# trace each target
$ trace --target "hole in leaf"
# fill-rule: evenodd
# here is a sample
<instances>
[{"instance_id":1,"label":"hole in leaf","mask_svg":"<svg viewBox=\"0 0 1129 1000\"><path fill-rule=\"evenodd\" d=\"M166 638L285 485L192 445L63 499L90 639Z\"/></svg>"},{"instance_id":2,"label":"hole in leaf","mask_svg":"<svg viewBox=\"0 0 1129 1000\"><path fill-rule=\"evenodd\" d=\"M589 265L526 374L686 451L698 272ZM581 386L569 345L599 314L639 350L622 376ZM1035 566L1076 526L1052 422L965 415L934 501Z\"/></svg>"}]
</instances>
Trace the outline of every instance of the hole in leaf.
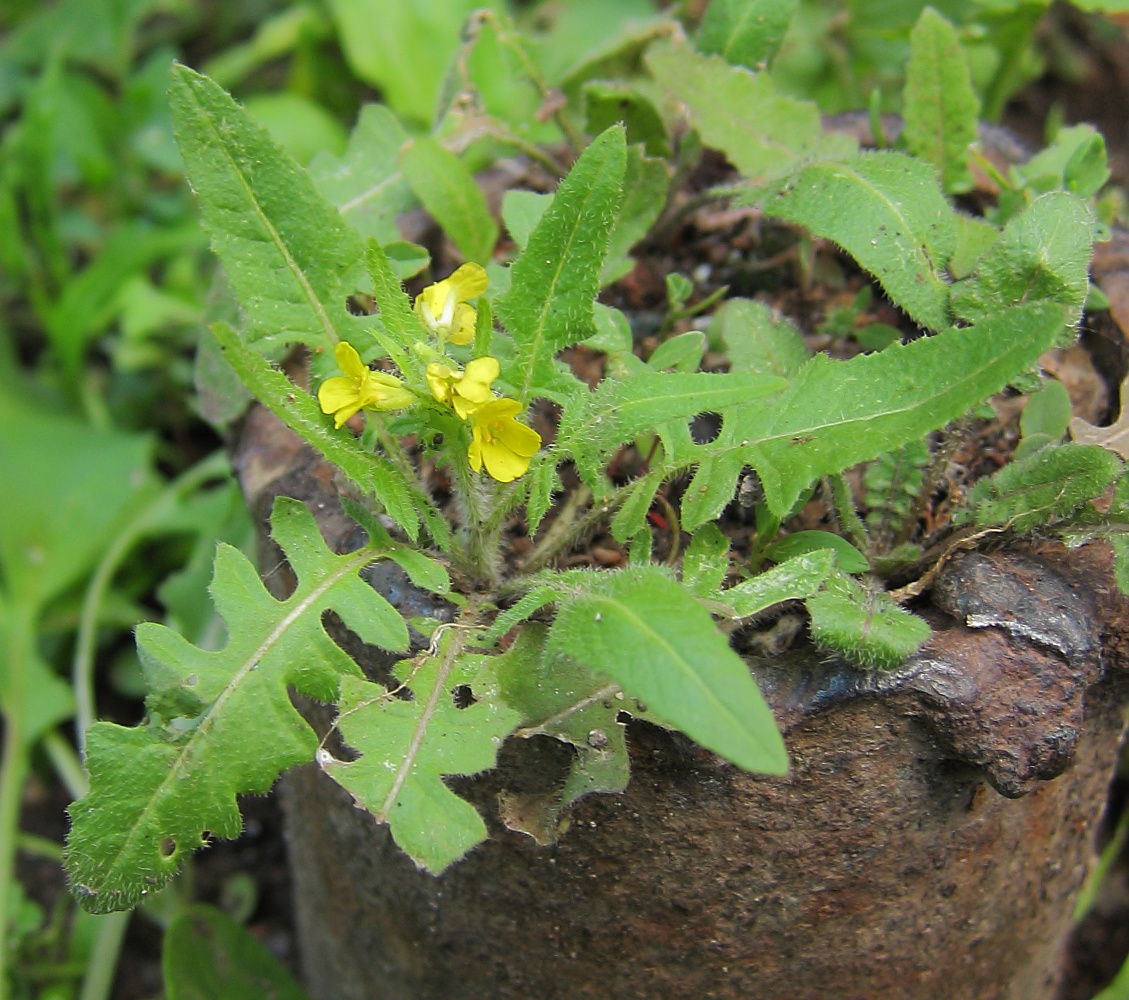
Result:
<instances>
[{"instance_id":1,"label":"hole in leaf","mask_svg":"<svg viewBox=\"0 0 1129 1000\"><path fill-rule=\"evenodd\" d=\"M171 836L163 839L159 847L161 858L167 860L173 857L177 849L176 841Z\"/></svg>"},{"instance_id":2,"label":"hole in leaf","mask_svg":"<svg viewBox=\"0 0 1129 1000\"><path fill-rule=\"evenodd\" d=\"M477 701L470 686L464 684L456 687L452 693L453 700L456 708L461 710L469 707Z\"/></svg>"},{"instance_id":3,"label":"hole in leaf","mask_svg":"<svg viewBox=\"0 0 1129 1000\"><path fill-rule=\"evenodd\" d=\"M354 316L367 316L375 314L376 310L375 301L372 296L365 293L356 293L347 297L345 301L345 306L348 313Z\"/></svg>"},{"instance_id":4,"label":"hole in leaf","mask_svg":"<svg viewBox=\"0 0 1129 1000\"><path fill-rule=\"evenodd\" d=\"M690 424L691 436L696 444L707 444L713 442L720 433L722 425L722 419L719 414L711 412L704 412L695 417Z\"/></svg>"}]
</instances>

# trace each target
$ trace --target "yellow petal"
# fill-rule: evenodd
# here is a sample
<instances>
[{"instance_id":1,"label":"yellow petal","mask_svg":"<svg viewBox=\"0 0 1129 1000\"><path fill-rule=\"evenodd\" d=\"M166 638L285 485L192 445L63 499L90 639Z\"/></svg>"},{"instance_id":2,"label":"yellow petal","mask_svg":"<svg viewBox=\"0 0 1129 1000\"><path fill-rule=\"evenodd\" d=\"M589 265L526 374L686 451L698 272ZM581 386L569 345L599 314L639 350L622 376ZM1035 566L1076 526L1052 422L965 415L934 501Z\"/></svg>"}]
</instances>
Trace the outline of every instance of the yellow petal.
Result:
<instances>
[{"instance_id":1,"label":"yellow petal","mask_svg":"<svg viewBox=\"0 0 1129 1000\"><path fill-rule=\"evenodd\" d=\"M357 384L355 379L347 377L332 377L323 382L318 391L318 399L323 413L334 413L339 410L355 403L359 409Z\"/></svg>"},{"instance_id":2,"label":"yellow petal","mask_svg":"<svg viewBox=\"0 0 1129 1000\"><path fill-rule=\"evenodd\" d=\"M492 422L501 418L516 416L522 410L522 404L516 400L504 397L492 400L481 407L476 415L476 422L480 425Z\"/></svg>"},{"instance_id":3,"label":"yellow petal","mask_svg":"<svg viewBox=\"0 0 1129 1000\"><path fill-rule=\"evenodd\" d=\"M503 444L497 443L485 445L482 449L485 466L488 474L497 481L504 483L510 482L520 477L528 470L530 463L530 458L517 455Z\"/></svg>"},{"instance_id":4,"label":"yellow petal","mask_svg":"<svg viewBox=\"0 0 1129 1000\"><path fill-rule=\"evenodd\" d=\"M362 362L357 351L347 341L340 341L335 348L335 357L339 368L348 376L359 377L368 369Z\"/></svg>"},{"instance_id":5,"label":"yellow petal","mask_svg":"<svg viewBox=\"0 0 1129 1000\"><path fill-rule=\"evenodd\" d=\"M485 269L476 263L469 262L462 265L446 280L452 283L456 288L458 301L462 303L476 297L486 291L488 284L488 277Z\"/></svg>"},{"instance_id":6,"label":"yellow petal","mask_svg":"<svg viewBox=\"0 0 1129 1000\"><path fill-rule=\"evenodd\" d=\"M450 400L450 379L454 374L451 369L444 365L434 362L427 365L425 372L425 379L435 399L444 404Z\"/></svg>"},{"instance_id":7,"label":"yellow petal","mask_svg":"<svg viewBox=\"0 0 1129 1000\"><path fill-rule=\"evenodd\" d=\"M497 440L508 449L517 455L527 459L536 454L541 445L541 437L536 431L515 419L511 418L499 423L495 430Z\"/></svg>"},{"instance_id":8,"label":"yellow petal","mask_svg":"<svg viewBox=\"0 0 1129 1000\"><path fill-rule=\"evenodd\" d=\"M496 358L489 356L473 359L467 364L465 372L465 381L481 383L488 387L500 375L500 364Z\"/></svg>"},{"instance_id":9,"label":"yellow petal","mask_svg":"<svg viewBox=\"0 0 1129 1000\"><path fill-rule=\"evenodd\" d=\"M481 471L483 462L482 453L482 434L480 428L474 427L472 434L472 439L468 449L468 459L473 469L476 473Z\"/></svg>"},{"instance_id":10,"label":"yellow petal","mask_svg":"<svg viewBox=\"0 0 1129 1000\"><path fill-rule=\"evenodd\" d=\"M472 306L461 303L456 306L449 336L450 343L461 346L472 343L475 337L477 322L477 312Z\"/></svg>"}]
</instances>

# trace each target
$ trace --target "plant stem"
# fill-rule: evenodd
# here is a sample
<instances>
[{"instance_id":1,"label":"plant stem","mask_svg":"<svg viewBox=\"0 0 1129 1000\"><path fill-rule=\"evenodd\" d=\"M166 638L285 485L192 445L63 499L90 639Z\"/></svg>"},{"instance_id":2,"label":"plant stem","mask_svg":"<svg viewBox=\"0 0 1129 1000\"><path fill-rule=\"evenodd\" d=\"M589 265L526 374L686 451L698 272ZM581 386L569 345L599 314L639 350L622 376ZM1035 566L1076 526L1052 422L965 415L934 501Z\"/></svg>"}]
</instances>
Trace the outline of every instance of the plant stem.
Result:
<instances>
[{"instance_id":1,"label":"plant stem","mask_svg":"<svg viewBox=\"0 0 1129 1000\"><path fill-rule=\"evenodd\" d=\"M72 681L77 704L75 730L80 754L85 754L85 736L96 715L93 690L93 679L98 618L106 591L122 562L139 540L155 528L183 497L209 480L230 475L226 453L216 452L185 471L151 500L116 537L104 553L86 589L81 612L72 669Z\"/></svg>"},{"instance_id":2,"label":"plant stem","mask_svg":"<svg viewBox=\"0 0 1129 1000\"><path fill-rule=\"evenodd\" d=\"M852 543L864 553L869 554L871 546L866 528L857 512L851 490L845 476L841 473L827 476L825 481L835 516L843 532Z\"/></svg>"},{"instance_id":3,"label":"plant stem","mask_svg":"<svg viewBox=\"0 0 1129 1000\"><path fill-rule=\"evenodd\" d=\"M500 522L494 531L489 531L488 526L493 523L493 517L486 517L485 508L490 502L486 495L483 483L471 470L465 455L453 455L454 485L465 514L465 527L459 555L463 570L475 580L485 581L491 588L497 584L498 568L497 536L501 526Z\"/></svg>"},{"instance_id":4,"label":"plant stem","mask_svg":"<svg viewBox=\"0 0 1129 1000\"><path fill-rule=\"evenodd\" d=\"M132 912L127 910L103 915L97 918L97 933L78 1000L107 1000L112 988L123 940Z\"/></svg>"},{"instance_id":5,"label":"plant stem","mask_svg":"<svg viewBox=\"0 0 1129 1000\"><path fill-rule=\"evenodd\" d=\"M0 762L0 1000L9 1000L9 984L6 966L9 952L7 910L13 881L22 791L30 768L30 748L23 715L24 687L28 662L32 654L35 638L35 609L28 605L18 604L11 607L8 641L8 661L5 665L9 684L4 724L3 758Z\"/></svg>"}]
</instances>

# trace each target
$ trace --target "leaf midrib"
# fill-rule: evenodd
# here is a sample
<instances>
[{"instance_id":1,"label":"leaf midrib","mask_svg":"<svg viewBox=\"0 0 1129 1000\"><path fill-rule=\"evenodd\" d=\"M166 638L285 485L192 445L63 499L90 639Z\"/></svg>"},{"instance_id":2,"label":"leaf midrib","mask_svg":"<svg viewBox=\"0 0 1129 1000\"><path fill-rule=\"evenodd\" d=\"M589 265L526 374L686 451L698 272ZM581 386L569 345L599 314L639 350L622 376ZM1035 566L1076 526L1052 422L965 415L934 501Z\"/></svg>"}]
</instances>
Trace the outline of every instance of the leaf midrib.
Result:
<instances>
[{"instance_id":1,"label":"leaf midrib","mask_svg":"<svg viewBox=\"0 0 1129 1000\"><path fill-rule=\"evenodd\" d=\"M187 89L195 108L215 140L215 145L225 157L243 189L256 216L269 236L302 290L315 316L329 340L330 346L335 346L340 339L335 326L302 269L291 254L281 235L262 208L242 169L228 148L210 115L199 99L195 87L188 85Z\"/></svg>"}]
</instances>

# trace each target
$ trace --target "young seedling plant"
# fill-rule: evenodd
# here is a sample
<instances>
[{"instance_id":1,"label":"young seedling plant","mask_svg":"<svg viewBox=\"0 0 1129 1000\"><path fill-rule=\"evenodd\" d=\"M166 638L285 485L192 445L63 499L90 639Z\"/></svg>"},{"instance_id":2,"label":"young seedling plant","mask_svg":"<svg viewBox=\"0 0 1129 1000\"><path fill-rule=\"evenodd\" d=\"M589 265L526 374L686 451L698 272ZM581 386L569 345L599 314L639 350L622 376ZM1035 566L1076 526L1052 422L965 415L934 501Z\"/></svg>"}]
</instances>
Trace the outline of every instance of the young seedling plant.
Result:
<instances>
[{"instance_id":1,"label":"young seedling plant","mask_svg":"<svg viewBox=\"0 0 1129 1000\"><path fill-rule=\"evenodd\" d=\"M505 264L493 260L499 230L465 162L437 138L408 139L386 109L369 109L342 161L299 168L216 83L181 65L172 70L170 96L178 142L213 248L239 306L240 326L215 322L210 343L253 397L337 468L346 506L369 540L351 552L331 552L304 504L280 497L270 528L297 580L285 601L271 596L244 555L220 545L210 593L228 628L225 648L205 651L162 625L141 625L136 638L149 692L142 725L94 724L87 739L90 793L74 805L66 860L74 893L94 912L126 908L169 881L194 849L241 832L238 795L267 792L285 769L313 761L377 819L421 868L438 874L486 838L484 819L443 780L491 769L506 738L544 733L576 748L554 817L585 793L622 791L628 779L625 712L680 731L741 769L782 776L789 758L773 717L729 634L781 602L805 602L815 644L862 669L895 669L929 638L928 625L899 605L923 588L888 592L883 580L923 557L919 509L968 414L1011 384L1036 390L1039 355L1072 339L1087 295L1100 136L1071 136L1039 173L1007 178L1007 210L991 221L958 212L950 196L965 189L978 109L952 26L927 10L914 33L903 148L861 152L852 138L824 131L815 107L777 93L766 70L780 34L749 35L731 5L719 4L695 47L676 29L647 31L645 61L626 122L595 130L553 193L510 192L502 213L517 250ZM917 328L914 337L843 361L811 355L797 329L757 301L730 299L715 312L710 331L726 350L727 370L699 370L707 338L696 332L668 339L642 362L625 315L596 301L602 286L624 272L627 251L656 222L680 164L648 155L656 147L695 148L689 136L724 152L741 176L721 194L843 249ZM1066 426L1050 421L1020 459L977 485L958 514L954 544L974 544L978 535L1054 527L1080 538L1119 532L1129 513L1121 460L1100 445L1060 444ZM423 202L466 261L412 298L400 284L412 252L389 235L380 197ZM381 560L398 564L416 587L450 603L451 621L411 620L428 642L412 656L408 620L360 574ZM372 681L322 626L330 610L364 643L403 657L386 685ZM600 529L626 549L627 566L613 570L557 568L557 559ZM815 492L834 512L842 533L781 531ZM292 692L334 706L339 756L294 706ZM756 518L750 549L735 554L721 524L734 498ZM578 344L604 353L603 378L590 386L561 357ZM297 344L310 357L308 390L277 364ZM679 118L664 142L636 143L638 128ZM613 473L627 448L646 456L628 481ZM657 560L653 510L676 540ZM708 441L691 429L702 413L720 424ZM509 550L515 529L533 539L522 559ZM1091 502L1117 481L1112 507L1100 514ZM844 473L868 465L861 497ZM671 281L672 310L683 309L688 289ZM599 84L589 108L606 108Z\"/></svg>"}]
</instances>

